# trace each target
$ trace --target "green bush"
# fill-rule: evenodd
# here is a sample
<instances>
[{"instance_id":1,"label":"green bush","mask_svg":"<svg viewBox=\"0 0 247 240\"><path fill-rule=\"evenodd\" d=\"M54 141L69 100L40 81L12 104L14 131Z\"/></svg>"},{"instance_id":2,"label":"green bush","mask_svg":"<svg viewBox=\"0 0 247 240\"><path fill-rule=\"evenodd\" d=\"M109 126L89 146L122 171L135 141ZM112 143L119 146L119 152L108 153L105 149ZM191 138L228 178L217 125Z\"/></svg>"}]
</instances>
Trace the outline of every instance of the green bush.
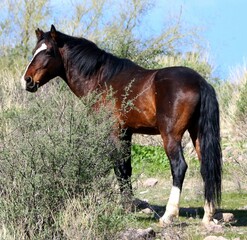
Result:
<instances>
[{"instance_id":1,"label":"green bush","mask_svg":"<svg viewBox=\"0 0 247 240\"><path fill-rule=\"evenodd\" d=\"M247 81L247 74L246 72L244 76L243 77L243 81L242 79L241 86L239 92L239 97L236 104L237 106L237 111L236 113L238 118L243 121L246 121L247 113Z\"/></svg>"},{"instance_id":2,"label":"green bush","mask_svg":"<svg viewBox=\"0 0 247 240\"><path fill-rule=\"evenodd\" d=\"M165 67L176 66L183 66L188 67L193 69L203 76L204 78L208 80L212 83L215 84L219 82L219 79L215 78L212 77L213 67L210 63L208 57L209 56L205 53L198 51L194 51L196 52L188 52L185 54L181 54L177 53L169 55L160 55L159 60L160 67L161 66Z\"/></svg>"},{"instance_id":3,"label":"green bush","mask_svg":"<svg viewBox=\"0 0 247 240\"><path fill-rule=\"evenodd\" d=\"M62 88L56 90L50 83L48 91L48 86L35 95L29 94L25 105L18 109L10 108L0 112L1 127L0 166L0 184L1 188L0 199L0 224L6 226L13 235L28 237L32 239L49 239L63 236L63 232L58 223L58 214L66 207L65 203L74 198L82 199L95 191L99 191L104 202L112 202L118 196L113 194L112 181L110 175L113 163L110 157L115 150L115 146L108 138L115 120L109 116L109 109L102 108L96 112L92 111L92 107L98 99L99 95L90 95L80 101ZM101 225L102 230L106 218L111 215L103 214Z\"/></svg>"},{"instance_id":4,"label":"green bush","mask_svg":"<svg viewBox=\"0 0 247 240\"><path fill-rule=\"evenodd\" d=\"M135 224L136 220L133 214L124 214L118 202L111 201L110 203L108 199L102 197L102 192L96 190L89 194L83 199L70 199L66 204L65 209L61 212L59 221L59 225L63 231L64 235L67 239L117 239L116 234L127 227L131 222L131 225Z\"/></svg>"}]
</instances>

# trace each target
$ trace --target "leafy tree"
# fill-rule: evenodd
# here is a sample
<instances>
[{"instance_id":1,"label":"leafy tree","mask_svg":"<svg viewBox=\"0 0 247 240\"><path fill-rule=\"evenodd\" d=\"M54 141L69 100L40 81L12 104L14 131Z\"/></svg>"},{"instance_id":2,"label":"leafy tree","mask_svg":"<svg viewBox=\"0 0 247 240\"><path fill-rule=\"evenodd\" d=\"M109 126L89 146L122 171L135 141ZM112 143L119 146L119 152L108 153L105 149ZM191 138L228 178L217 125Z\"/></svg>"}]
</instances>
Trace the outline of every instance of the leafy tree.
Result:
<instances>
[{"instance_id":1,"label":"leafy tree","mask_svg":"<svg viewBox=\"0 0 247 240\"><path fill-rule=\"evenodd\" d=\"M1 28L0 34L1 40L1 45L5 46L5 54L10 55L14 57L20 55L25 58L27 57L30 50L30 43L33 43L34 38L33 37L34 29L36 29L38 25L43 28L44 23L47 19L49 15L49 0L4 0L2 8L0 12L2 14L0 22Z\"/></svg>"},{"instance_id":2,"label":"leafy tree","mask_svg":"<svg viewBox=\"0 0 247 240\"><path fill-rule=\"evenodd\" d=\"M218 79L212 77L213 67L209 62L207 55L201 53L200 51L194 52L191 51L184 54L179 53L168 55L162 55L158 57L160 65L167 66L184 66L189 67L200 73L203 77L211 82L211 83L216 84L218 81Z\"/></svg>"},{"instance_id":3,"label":"leafy tree","mask_svg":"<svg viewBox=\"0 0 247 240\"><path fill-rule=\"evenodd\" d=\"M52 14L51 9L52 0L23 0L5 0L6 3L2 11L7 12L2 18L0 24L4 27L4 31L0 31L8 56L15 60L17 56L26 57L30 55L35 39L34 31L37 27L47 29L51 26L47 26L47 22L53 20L59 30L63 31L68 34L84 37L96 42L99 46L120 57L128 58L147 68L161 67L157 58L161 55L178 54L178 48L183 42L187 44L192 41L191 36L196 37L192 30L186 32L182 31L183 27L179 16L164 27L164 31L158 34L149 36L143 33L149 30L148 24L143 20L151 11L155 5L151 0L135 0L115 1L105 0L71 1L71 3L62 14ZM61 18L61 15L66 15L66 18Z\"/></svg>"}]
</instances>

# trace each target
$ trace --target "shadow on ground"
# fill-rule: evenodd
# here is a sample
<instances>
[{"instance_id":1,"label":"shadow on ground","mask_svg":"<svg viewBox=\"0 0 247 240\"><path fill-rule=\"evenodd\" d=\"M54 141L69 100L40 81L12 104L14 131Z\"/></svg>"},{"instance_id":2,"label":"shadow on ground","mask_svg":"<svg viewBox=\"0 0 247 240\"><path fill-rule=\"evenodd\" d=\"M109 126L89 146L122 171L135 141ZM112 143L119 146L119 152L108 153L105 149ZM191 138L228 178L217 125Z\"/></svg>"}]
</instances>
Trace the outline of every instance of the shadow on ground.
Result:
<instances>
[{"instance_id":1,"label":"shadow on ground","mask_svg":"<svg viewBox=\"0 0 247 240\"><path fill-rule=\"evenodd\" d=\"M247 209L217 209L217 213L231 213L234 215L235 221L231 222L231 226L242 227L247 227ZM164 206L156 205L152 205L144 201L137 199L135 201L135 206L136 206L138 210L142 210L148 208L154 213L154 219L158 219L164 214L166 207ZM189 207L187 208L180 208L179 215L181 217L198 219L202 219L204 213L204 209L201 207Z\"/></svg>"}]
</instances>

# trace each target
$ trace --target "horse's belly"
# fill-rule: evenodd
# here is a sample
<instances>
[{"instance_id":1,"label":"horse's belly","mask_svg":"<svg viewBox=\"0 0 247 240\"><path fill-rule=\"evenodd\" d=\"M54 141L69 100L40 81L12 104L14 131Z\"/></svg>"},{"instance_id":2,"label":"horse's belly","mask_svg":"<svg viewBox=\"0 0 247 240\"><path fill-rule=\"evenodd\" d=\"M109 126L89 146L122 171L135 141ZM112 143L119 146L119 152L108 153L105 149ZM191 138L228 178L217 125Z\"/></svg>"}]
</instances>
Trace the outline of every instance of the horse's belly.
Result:
<instances>
[{"instance_id":1,"label":"horse's belly","mask_svg":"<svg viewBox=\"0 0 247 240\"><path fill-rule=\"evenodd\" d=\"M146 131L152 133L150 132L155 132L151 134L157 134L156 115L155 111L152 111L152 109L145 109L141 108L143 109L133 109L129 111L129 112L122 115L122 119L123 125L127 128L131 128L134 132L138 133L142 133Z\"/></svg>"}]
</instances>

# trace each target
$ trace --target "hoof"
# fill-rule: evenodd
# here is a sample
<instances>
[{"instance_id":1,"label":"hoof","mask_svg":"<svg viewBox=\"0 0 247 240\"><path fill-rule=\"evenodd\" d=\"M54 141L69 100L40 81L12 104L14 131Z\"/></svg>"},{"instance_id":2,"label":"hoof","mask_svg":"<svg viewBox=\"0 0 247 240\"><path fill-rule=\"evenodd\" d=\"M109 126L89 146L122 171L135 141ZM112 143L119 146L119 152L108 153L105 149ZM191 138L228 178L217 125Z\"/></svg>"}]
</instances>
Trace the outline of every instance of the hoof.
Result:
<instances>
[{"instance_id":1,"label":"hoof","mask_svg":"<svg viewBox=\"0 0 247 240\"><path fill-rule=\"evenodd\" d=\"M159 221L159 226L161 227L165 227L170 226L173 222L173 217L171 216L172 217L168 217L164 219L165 218L160 218Z\"/></svg>"},{"instance_id":2,"label":"hoof","mask_svg":"<svg viewBox=\"0 0 247 240\"><path fill-rule=\"evenodd\" d=\"M177 206L174 206L176 207L170 205L168 212L167 209L165 213L159 220L159 222L161 226L166 226L171 225L174 221L174 219L178 219L179 215L179 211Z\"/></svg>"},{"instance_id":3,"label":"hoof","mask_svg":"<svg viewBox=\"0 0 247 240\"><path fill-rule=\"evenodd\" d=\"M202 220L202 225L206 227L209 226L213 226L218 225L219 221L217 219L213 219L211 220Z\"/></svg>"},{"instance_id":4,"label":"hoof","mask_svg":"<svg viewBox=\"0 0 247 240\"><path fill-rule=\"evenodd\" d=\"M202 221L202 226L208 231L213 232L217 232L221 233L223 230L222 224L221 226L219 223L220 222L215 219L214 219L210 221Z\"/></svg>"}]
</instances>

